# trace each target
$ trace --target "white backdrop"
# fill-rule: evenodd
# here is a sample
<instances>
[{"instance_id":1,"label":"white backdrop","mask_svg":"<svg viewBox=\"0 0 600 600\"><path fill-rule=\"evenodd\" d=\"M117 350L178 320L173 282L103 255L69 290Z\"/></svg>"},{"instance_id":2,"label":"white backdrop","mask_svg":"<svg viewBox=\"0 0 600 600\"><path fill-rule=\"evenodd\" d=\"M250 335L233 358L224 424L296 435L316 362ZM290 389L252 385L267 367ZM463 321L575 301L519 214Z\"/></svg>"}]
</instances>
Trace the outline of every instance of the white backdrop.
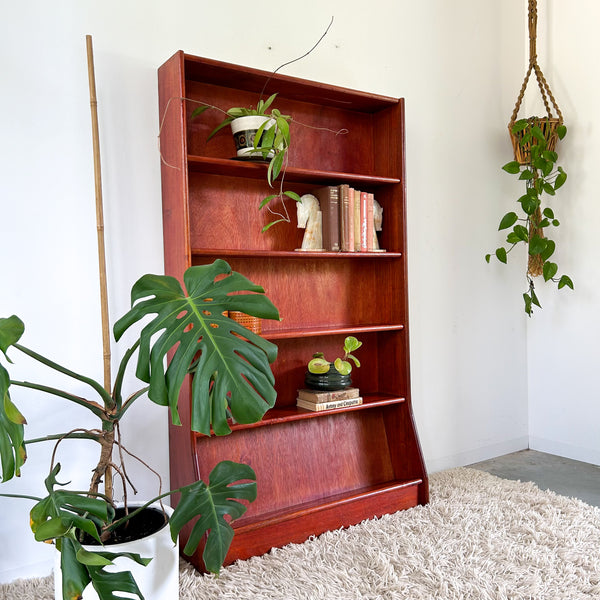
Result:
<instances>
[{"instance_id":1,"label":"white backdrop","mask_svg":"<svg viewBox=\"0 0 600 600\"><path fill-rule=\"evenodd\" d=\"M600 18L600 8L591 0L571 4L551 2L541 28L555 47L549 53L554 65L546 70L570 127L563 163L572 178L562 194L561 266L575 278L576 292L539 291L544 308L529 324L522 310L523 275L520 266L486 265L483 256L501 242L496 226L520 190L499 168L511 158L506 126L526 67L526 1L482 2L478 0L377 0L368 4L334 0L306 0L299 12L297 3L255 2L255 15L239 0L215 4L190 0L116 1L5 2L0 12L0 132L0 253L3 273L0 317L16 313L27 323L23 342L80 371L101 378L102 368L91 133L84 35L93 35L99 107L111 322L127 311L131 284L145 272L162 272L162 228L158 144L157 67L177 50L269 70L307 51L335 16L329 35L309 57L284 69L285 74L406 98L409 258L413 400L424 453L430 471L460 465L527 447L530 442L545 450L599 462L598 421L594 344L599 323L594 311L600 289L598 270L594 268L596 223L600 215L591 192L593 167L597 164L593 113L600 87L590 74L600 42L592 32L583 37L580 30ZM48 573L52 549L33 542L28 526L29 503L1 498L0 580ZM124 428L125 444L152 464L168 483L167 412L147 404L133 415L134 427ZM65 431L75 423L61 402L36 394L13 395L28 419L28 437L45 432L48 422ZM39 483L48 466L47 450L32 446L21 480L3 484L2 491L42 494ZM85 484L96 448L68 446L63 451L75 465L64 477ZM154 495L155 478L131 463L130 468L141 497ZM35 380L43 374L18 357L13 376ZM580 152L585 139L592 147L588 156Z\"/></svg>"}]
</instances>

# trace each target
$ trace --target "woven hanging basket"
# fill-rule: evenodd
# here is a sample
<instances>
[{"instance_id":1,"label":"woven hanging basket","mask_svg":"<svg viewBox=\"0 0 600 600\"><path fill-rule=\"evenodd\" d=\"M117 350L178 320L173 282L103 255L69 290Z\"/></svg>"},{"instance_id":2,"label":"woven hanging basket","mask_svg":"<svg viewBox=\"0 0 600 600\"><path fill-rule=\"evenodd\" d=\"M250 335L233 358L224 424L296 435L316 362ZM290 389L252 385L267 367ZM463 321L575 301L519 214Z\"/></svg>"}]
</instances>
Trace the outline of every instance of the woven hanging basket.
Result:
<instances>
[{"instance_id":1,"label":"woven hanging basket","mask_svg":"<svg viewBox=\"0 0 600 600\"><path fill-rule=\"evenodd\" d=\"M562 123L561 119L554 117L530 117L528 120L529 124L528 127L515 133L512 130L514 122L509 123L509 130L515 159L519 164L524 165L529 164L531 159L530 151L531 147L531 142L522 143L523 136L535 126L539 127L543 131L546 142L546 148L551 151L555 149L558 139L557 127Z\"/></svg>"},{"instance_id":2,"label":"woven hanging basket","mask_svg":"<svg viewBox=\"0 0 600 600\"><path fill-rule=\"evenodd\" d=\"M521 145L522 137L536 124L544 133L548 150L554 150L558 139L557 128L563 121L562 114L546 80L537 62L536 43L537 21L537 0L528 0L528 21L530 50L529 65L508 126L513 148L515 160L521 164L530 164L530 144ZM517 120L517 116L532 72L534 72L546 111L547 117L529 117L530 127L513 134L513 127Z\"/></svg>"},{"instance_id":3,"label":"woven hanging basket","mask_svg":"<svg viewBox=\"0 0 600 600\"><path fill-rule=\"evenodd\" d=\"M529 58L529 65L508 126L514 153L515 161L522 165L531 164L531 143L527 142L522 144L523 137L532 130L533 126L538 126L543 132L547 149L553 151L558 140L557 127L563 123L563 117L547 82L537 62L536 42L537 28L537 0L528 0ZM531 117L527 119L528 123L527 127L515 133L513 129L532 71L535 74L546 112L547 117ZM533 277L537 277L543 273L543 260L540 255L530 255L528 262L528 274ZM540 208L531 216L529 233L530 239L534 236L544 237L543 228L537 227L542 218Z\"/></svg>"}]
</instances>

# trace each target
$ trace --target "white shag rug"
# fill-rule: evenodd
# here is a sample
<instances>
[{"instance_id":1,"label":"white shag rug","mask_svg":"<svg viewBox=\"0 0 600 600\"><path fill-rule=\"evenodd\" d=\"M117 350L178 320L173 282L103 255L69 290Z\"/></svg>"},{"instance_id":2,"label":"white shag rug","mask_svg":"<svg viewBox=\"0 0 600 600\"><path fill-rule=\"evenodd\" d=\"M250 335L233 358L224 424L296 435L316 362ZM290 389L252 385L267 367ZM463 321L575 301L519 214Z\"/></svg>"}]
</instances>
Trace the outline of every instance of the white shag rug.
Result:
<instances>
[{"instance_id":1,"label":"white shag rug","mask_svg":"<svg viewBox=\"0 0 600 600\"><path fill-rule=\"evenodd\" d=\"M380 600L569 600L600 599L600 509L538 488L533 484L504 480L474 469L457 468L430 476L431 498L430 504L367 521L347 529L329 532L303 543L272 550L269 554L236 563L222 570L220 577L201 575L185 563L181 563L180 600ZM0 586L0 597L4 600L53 600L52 580L50 576L42 579L20 580Z\"/></svg>"}]
</instances>

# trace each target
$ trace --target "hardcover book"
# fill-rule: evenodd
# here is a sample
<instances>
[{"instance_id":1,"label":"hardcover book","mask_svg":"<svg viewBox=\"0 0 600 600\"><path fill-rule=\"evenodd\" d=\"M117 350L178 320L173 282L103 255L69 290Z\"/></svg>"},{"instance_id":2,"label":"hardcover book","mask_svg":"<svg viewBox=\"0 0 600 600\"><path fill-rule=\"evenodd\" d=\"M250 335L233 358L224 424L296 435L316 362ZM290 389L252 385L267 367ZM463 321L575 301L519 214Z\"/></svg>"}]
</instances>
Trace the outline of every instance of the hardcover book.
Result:
<instances>
[{"instance_id":1,"label":"hardcover book","mask_svg":"<svg viewBox=\"0 0 600 600\"><path fill-rule=\"evenodd\" d=\"M315 190L312 193L318 198L322 214L322 237L323 247L328 251L340 251L340 222L339 214L340 210L339 205L339 186L326 186Z\"/></svg>"},{"instance_id":2,"label":"hardcover book","mask_svg":"<svg viewBox=\"0 0 600 600\"><path fill-rule=\"evenodd\" d=\"M317 412L320 411L337 408L344 408L357 405L361 405L363 400L361 396L355 398L351 398L320 403L316 403L308 402L299 398L297 400L297 407Z\"/></svg>"},{"instance_id":3,"label":"hardcover book","mask_svg":"<svg viewBox=\"0 0 600 600\"><path fill-rule=\"evenodd\" d=\"M310 389L299 389L297 393L298 398L307 401L315 403L325 402L359 397L360 393L359 389L354 387L332 391L318 391Z\"/></svg>"}]
</instances>

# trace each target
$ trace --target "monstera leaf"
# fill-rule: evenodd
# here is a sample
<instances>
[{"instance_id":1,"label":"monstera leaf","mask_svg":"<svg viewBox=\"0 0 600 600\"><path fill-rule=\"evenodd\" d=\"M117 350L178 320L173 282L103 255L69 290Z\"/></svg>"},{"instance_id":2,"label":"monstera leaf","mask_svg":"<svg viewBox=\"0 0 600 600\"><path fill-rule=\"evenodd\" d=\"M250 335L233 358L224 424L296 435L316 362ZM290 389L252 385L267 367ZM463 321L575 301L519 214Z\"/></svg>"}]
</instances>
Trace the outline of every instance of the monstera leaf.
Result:
<instances>
[{"instance_id":1,"label":"monstera leaf","mask_svg":"<svg viewBox=\"0 0 600 600\"><path fill-rule=\"evenodd\" d=\"M60 471L61 466L58 462L44 482L49 495L36 503L30 511L30 520L31 528L35 535L36 540L43 541L57 539L67 535L74 527L84 531L100 542L98 530L102 525L112 521L115 515L113 507L106 500L87 496L85 492L77 492L55 487L65 485L58 482L56 477Z\"/></svg>"},{"instance_id":2,"label":"monstera leaf","mask_svg":"<svg viewBox=\"0 0 600 600\"><path fill-rule=\"evenodd\" d=\"M247 465L223 460L210 473L208 486L200 480L181 489L181 498L170 520L171 533L174 542L182 527L194 518L199 517L194 526L184 550L187 555L193 554L205 533L208 532L203 554L204 566L211 572L218 573L222 565L234 535L233 529L224 517L229 514L230 520L238 519L246 510L246 506L239 502L240 498L252 503L256 498L255 472ZM239 480L254 480L240 484Z\"/></svg>"},{"instance_id":3,"label":"monstera leaf","mask_svg":"<svg viewBox=\"0 0 600 600\"><path fill-rule=\"evenodd\" d=\"M102 551L92 552L84 549L77 538L77 530L83 531L100 542L99 531L102 525L111 522L115 516L114 508L105 500L88 496L83 492L65 490L56 478L61 468L58 463L44 481L49 495L36 503L30 513L31 527L38 541L54 541L61 554L62 590L64 599L80 598L83 590L91 581L101 600L114 600L123 596L117 596L114 592L128 592L144 599L130 571L107 573L103 566L110 565L115 558L124 556L140 564L147 565L151 559L142 557L138 554L126 552L114 553Z\"/></svg>"},{"instance_id":4,"label":"monstera leaf","mask_svg":"<svg viewBox=\"0 0 600 600\"><path fill-rule=\"evenodd\" d=\"M113 564L114 558L125 557L145 566L153 559L143 558L138 554L123 552L116 553L106 552L92 552L84 549L72 533L67 537L62 538L60 545L61 556L62 596L65 600L80 598L83 591L90 582L96 591L100 600L125 600L125 596L117 595L117 592L126 592L131 595L126 598L136 597L145 600L131 572L129 571L109 572L105 570L104 566Z\"/></svg>"},{"instance_id":5,"label":"monstera leaf","mask_svg":"<svg viewBox=\"0 0 600 600\"><path fill-rule=\"evenodd\" d=\"M10 379L8 371L0 364L0 461L2 469L2 482L20 475L20 468L26 460L26 454L24 443L24 429L25 419L11 400L9 391ZM8 348L18 342L24 330L24 326L21 320L14 315L8 318L0 318L0 349L8 362L11 362L7 355Z\"/></svg>"},{"instance_id":6,"label":"monstera leaf","mask_svg":"<svg viewBox=\"0 0 600 600\"><path fill-rule=\"evenodd\" d=\"M234 310L262 318L279 319L278 310L264 294L264 289L235 271L223 260L216 260L213 264L190 267L183 275L186 292L175 278L167 276L145 275L136 282L131 293L132 309L113 326L117 342L127 329L142 319L154 316L141 330L136 375L149 384L149 396L155 403L170 406L173 423L179 424L178 405L179 392L187 374L193 373L191 428L208 436L212 430L218 435L229 434L228 415L240 423L256 423L275 402L274 378L269 367L278 354L276 346L223 315L225 311ZM164 365L166 356L172 350L172 356L166 372Z\"/></svg>"}]
</instances>

